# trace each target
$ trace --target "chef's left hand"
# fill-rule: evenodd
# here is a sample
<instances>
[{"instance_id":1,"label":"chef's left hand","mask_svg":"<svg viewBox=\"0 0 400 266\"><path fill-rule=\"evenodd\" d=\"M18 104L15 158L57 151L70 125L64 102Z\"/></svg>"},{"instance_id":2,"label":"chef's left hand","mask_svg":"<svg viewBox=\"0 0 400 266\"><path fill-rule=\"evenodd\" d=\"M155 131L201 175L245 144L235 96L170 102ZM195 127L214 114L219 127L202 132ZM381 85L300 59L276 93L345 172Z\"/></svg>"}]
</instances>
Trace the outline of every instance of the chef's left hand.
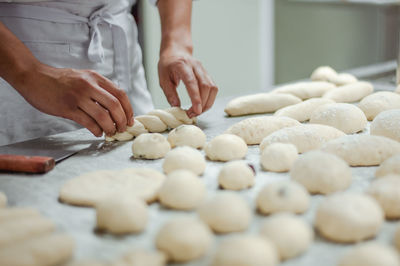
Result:
<instances>
[{"instance_id":1,"label":"chef's left hand","mask_svg":"<svg viewBox=\"0 0 400 266\"><path fill-rule=\"evenodd\" d=\"M158 69L160 85L164 92L169 103L173 106L180 106L180 100L177 91L177 87L182 80L187 90L192 103L191 107L187 112L188 116L191 117L197 116L211 108L215 100L218 91L217 87L200 62L194 58L190 52L183 49L169 48L162 51L160 55L160 59L158 65Z\"/></svg>"}]
</instances>

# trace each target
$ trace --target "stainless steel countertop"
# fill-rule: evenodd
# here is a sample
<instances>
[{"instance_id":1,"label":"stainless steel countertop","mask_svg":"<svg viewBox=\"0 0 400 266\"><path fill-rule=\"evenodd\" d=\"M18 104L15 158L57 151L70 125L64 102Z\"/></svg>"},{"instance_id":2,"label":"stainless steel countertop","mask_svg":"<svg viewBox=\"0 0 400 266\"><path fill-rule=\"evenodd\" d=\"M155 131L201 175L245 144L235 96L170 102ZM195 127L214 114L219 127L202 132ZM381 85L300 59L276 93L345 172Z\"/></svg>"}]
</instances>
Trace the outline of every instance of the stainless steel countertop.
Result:
<instances>
[{"instance_id":1,"label":"stainless steel countertop","mask_svg":"<svg viewBox=\"0 0 400 266\"><path fill-rule=\"evenodd\" d=\"M55 169L48 173L43 175L10 174L0 173L0 191L4 191L9 200L9 206L31 206L37 208L56 223L59 231L66 232L76 240L75 258L97 258L101 260L114 260L125 252L137 247L150 249L154 249L154 238L161 225L167 220L177 215L188 215L195 216L196 212L188 212L167 210L156 203L150 205L150 218L147 228L143 233L135 235L119 236L94 233L95 215L94 209L67 205L58 202L58 191L66 180L87 172L102 169L121 169L131 167L149 167L162 171L163 160L137 160L131 158L131 141L123 143L106 143L93 137L85 129L57 135L51 138L52 145L68 146L77 144L91 146L56 165ZM302 265L306 266L317 265L336 265L338 260L351 245L336 244L325 240L316 235L314 243L304 255L284 262L280 265ZM231 125L247 117L227 118L223 111L225 105L232 97L218 100L212 110L199 117L198 125L205 131L208 140L221 133ZM245 160L254 165L257 172L255 186L250 189L239 192L248 202L255 211L255 199L257 194L266 183L289 179L288 173L277 173L260 171L258 146L250 146ZM373 178L376 167L352 167L353 181L349 191L363 191ZM201 178L205 183L208 190L208 196L215 194L218 190L217 176L223 163L207 161L206 171ZM385 243L391 243L396 223L386 221L376 239ZM312 224L316 208L324 196L320 195L313 195L310 208L302 217ZM183 265L209 265L217 243L227 235L217 235L214 247L206 257ZM267 218L254 212L254 218L250 227L246 232L257 234L260 221ZM252 93L247 90L245 94Z\"/></svg>"}]
</instances>

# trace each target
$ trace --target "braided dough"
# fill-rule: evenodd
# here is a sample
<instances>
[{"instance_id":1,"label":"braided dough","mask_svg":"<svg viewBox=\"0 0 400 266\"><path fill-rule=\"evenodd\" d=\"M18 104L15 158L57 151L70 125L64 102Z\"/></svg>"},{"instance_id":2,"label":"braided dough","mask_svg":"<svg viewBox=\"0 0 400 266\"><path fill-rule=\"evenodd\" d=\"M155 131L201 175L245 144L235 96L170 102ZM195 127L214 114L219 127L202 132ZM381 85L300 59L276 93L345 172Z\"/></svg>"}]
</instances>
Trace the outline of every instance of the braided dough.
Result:
<instances>
[{"instance_id":1,"label":"braided dough","mask_svg":"<svg viewBox=\"0 0 400 266\"><path fill-rule=\"evenodd\" d=\"M298 152L301 153L311 150L320 148L324 143L328 141L345 135L345 133L333 127L325 125L313 124L302 124L297 126L284 128L274 132L263 139L260 145L260 153L268 146L273 143L277 142L294 144L297 148Z\"/></svg>"},{"instance_id":2,"label":"braided dough","mask_svg":"<svg viewBox=\"0 0 400 266\"><path fill-rule=\"evenodd\" d=\"M353 83L347 85L341 86L335 89L329 91L324 94L323 97L329 99L336 101L334 102L350 103L359 101L368 95L372 93L374 89L372 84L368 82L360 81Z\"/></svg>"},{"instance_id":3,"label":"braided dough","mask_svg":"<svg viewBox=\"0 0 400 266\"><path fill-rule=\"evenodd\" d=\"M329 141L322 146L320 150L335 154L343 159L351 166L368 166L379 165L388 158L400 152L400 143L391 139L382 136L364 135L348 135L337 139Z\"/></svg>"},{"instance_id":4,"label":"braided dough","mask_svg":"<svg viewBox=\"0 0 400 266\"><path fill-rule=\"evenodd\" d=\"M224 111L227 115L232 116L238 116L250 114L263 113L270 113L275 111L286 106L295 104L301 102L301 99L295 96L289 94L273 93L258 93L260 94L255 94L238 97L230 101L226 106Z\"/></svg>"},{"instance_id":5,"label":"braided dough","mask_svg":"<svg viewBox=\"0 0 400 266\"><path fill-rule=\"evenodd\" d=\"M309 120L313 111L322 105L334 103L334 101L329 99L321 98L312 98L300 103L285 107L276 111L274 115L279 117L286 116L294 119L300 122L304 122Z\"/></svg>"},{"instance_id":6,"label":"braided dough","mask_svg":"<svg viewBox=\"0 0 400 266\"><path fill-rule=\"evenodd\" d=\"M242 138L248 145L259 144L263 138L275 131L285 127L295 126L300 124L299 122L291 118L285 117L263 116L259 117L254 117L245 119L233 125L227 129L225 133L229 134L233 134L238 136Z\"/></svg>"},{"instance_id":7,"label":"braided dough","mask_svg":"<svg viewBox=\"0 0 400 266\"><path fill-rule=\"evenodd\" d=\"M326 92L336 88L337 87L333 84L328 82L322 81L313 81L309 82L300 82L292 84L285 85L277 88L272 91L274 93L281 93L290 94L299 98L303 100L313 98L320 97L326 93Z\"/></svg>"}]
</instances>

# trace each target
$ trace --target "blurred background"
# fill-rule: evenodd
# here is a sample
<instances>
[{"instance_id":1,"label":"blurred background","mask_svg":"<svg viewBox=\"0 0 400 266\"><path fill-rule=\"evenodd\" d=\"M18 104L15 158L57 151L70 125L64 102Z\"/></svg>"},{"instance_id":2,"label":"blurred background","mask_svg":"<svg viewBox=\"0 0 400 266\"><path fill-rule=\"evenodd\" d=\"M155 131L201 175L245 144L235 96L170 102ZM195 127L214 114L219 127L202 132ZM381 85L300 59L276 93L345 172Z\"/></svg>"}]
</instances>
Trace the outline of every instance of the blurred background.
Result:
<instances>
[{"instance_id":1,"label":"blurred background","mask_svg":"<svg viewBox=\"0 0 400 266\"><path fill-rule=\"evenodd\" d=\"M307 78L315 68L321 65L329 65L339 71L395 60L398 56L400 13L400 0L392 0L283 0L194 0L193 9L192 29L195 55L204 65L220 89L218 97L243 94L247 91L267 90L274 85ZM149 4L147 0L140 0L136 9L144 58L148 86L157 108L164 108L168 106L158 82L157 68L160 39L160 24L157 8ZM190 101L182 84L179 89L179 93L183 98L183 105L189 105Z\"/></svg>"}]
</instances>

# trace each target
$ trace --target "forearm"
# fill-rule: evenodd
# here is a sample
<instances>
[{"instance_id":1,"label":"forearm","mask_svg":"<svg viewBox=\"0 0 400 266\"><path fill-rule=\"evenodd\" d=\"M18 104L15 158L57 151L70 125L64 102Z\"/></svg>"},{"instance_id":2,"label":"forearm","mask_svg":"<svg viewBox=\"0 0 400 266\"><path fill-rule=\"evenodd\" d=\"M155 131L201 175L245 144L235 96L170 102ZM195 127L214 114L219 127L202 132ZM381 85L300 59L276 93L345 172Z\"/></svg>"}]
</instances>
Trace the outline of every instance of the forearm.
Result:
<instances>
[{"instance_id":1,"label":"forearm","mask_svg":"<svg viewBox=\"0 0 400 266\"><path fill-rule=\"evenodd\" d=\"M13 86L15 88L19 91L20 85L25 82L26 74L37 68L41 63L34 57L30 51L12 32L8 30L6 26L0 22L0 76Z\"/></svg>"},{"instance_id":2,"label":"forearm","mask_svg":"<svg viewBox=\"0 0 400 266\"><path fill-rule=\"evenodd\" d=\"M161 42L160 53L168 49L172 49L176 48L180 49L184 49L191 54L193 49L192 39L191 34L191 22L192 4L192 0L159 0L157 4L160 16L161 24Z\"/></svg>"}]
</instances>

